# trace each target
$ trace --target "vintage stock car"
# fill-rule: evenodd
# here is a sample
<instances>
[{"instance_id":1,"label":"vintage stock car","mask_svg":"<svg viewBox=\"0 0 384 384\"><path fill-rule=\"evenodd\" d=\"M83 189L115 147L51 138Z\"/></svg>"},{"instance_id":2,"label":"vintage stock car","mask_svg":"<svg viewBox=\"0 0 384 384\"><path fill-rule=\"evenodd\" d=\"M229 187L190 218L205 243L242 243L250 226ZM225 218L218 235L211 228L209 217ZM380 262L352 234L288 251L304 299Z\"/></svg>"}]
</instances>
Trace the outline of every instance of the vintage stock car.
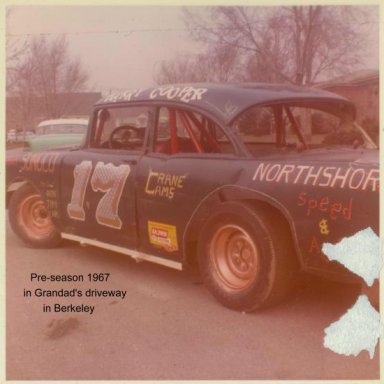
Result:
<instances>
[{"instance_id":1,"label":"vintage stock car","mask_svg":"<svg viewBox=\"0 0 384 384\"><path fill-rule=\"evenodd\" d=\"M147 260L180 270L193 263L198 263L202 276L211 293L225 306L238 310L249 311L276 303L288 293L299 269L344 281L359 282L360 278L335 261L330 261L322 252L323 243L335 243L369 227L379 235L379 162L378 149L365 132L354 122L355 106L344 98L326 91L284 85L250 84L185 84L130 90L108 96L95 105L84 144L78 149L20 153L7 160L7 197L10 225L27 245L41 248L56 246L63 238L129 255L138 260Z\"/></svg>"}]
</instances>

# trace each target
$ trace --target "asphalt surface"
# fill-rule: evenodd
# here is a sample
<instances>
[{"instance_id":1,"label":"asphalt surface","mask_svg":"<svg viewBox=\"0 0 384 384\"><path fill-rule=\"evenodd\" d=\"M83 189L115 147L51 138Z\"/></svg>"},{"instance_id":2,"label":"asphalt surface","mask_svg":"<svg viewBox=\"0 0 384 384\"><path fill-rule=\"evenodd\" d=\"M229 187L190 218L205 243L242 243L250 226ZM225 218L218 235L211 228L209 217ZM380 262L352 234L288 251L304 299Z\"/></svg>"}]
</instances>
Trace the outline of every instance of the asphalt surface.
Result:
<instances>
[{"instance_id":1,"label":"asphalt surface","mask_svg":"<svg viewBox=\"0 0 384 384\"><path fill-rule=\"evenodd\" d=\"M363 379L370 380L379 378L379 346L372 360L365 350L356 357L339 355L323 347L324 329L337 320L355 303L359 294L357 288L313 279L305 279L291 298L279 306L251 314L244 314L226 309L216 302L206 290L196 271L180 272L149 263L137 263L128 257L90 247L86 248L70 243L61 248L50 250L28 249L8 228L7 232L6 277L7 296L6 331L6 374L8 380L60 380L213 379ZM127 291L125 297L78 297L74 298L38 297L34 295L37 288L45 290L78 289L84 294L88 289ZM51 275L56 274L83 275L85 279L89 273L109 273L108 282L43 282L31 281L31 273ZM54 303L64 306L94 306L94 314L54 312ZM52 312L43 312L43 304L51 306ZM32 297L25 296L25 289L32 292Z\"/></svg>"}]
</instances>

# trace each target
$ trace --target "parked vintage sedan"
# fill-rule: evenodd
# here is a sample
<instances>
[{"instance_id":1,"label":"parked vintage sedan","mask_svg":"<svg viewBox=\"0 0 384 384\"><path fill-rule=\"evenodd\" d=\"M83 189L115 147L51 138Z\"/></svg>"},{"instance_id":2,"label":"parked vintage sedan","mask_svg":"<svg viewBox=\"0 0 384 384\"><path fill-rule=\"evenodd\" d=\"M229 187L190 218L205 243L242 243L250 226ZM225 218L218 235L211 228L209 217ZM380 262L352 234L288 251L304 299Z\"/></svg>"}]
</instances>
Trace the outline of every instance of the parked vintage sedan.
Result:
<instances>
[{"instance_id":1,"label":"parked vintage sedan","mask_svg":"<svg viewBox=\"0 0 384 384\"><path fill-rule=\"evenodd\" d=\"M41 121L35 130L36 134L32 137L27 137L25 143L26 149L33 151L39 151L61 147L80 145L86 134L88 125L88 119L80 118L62 118L60 119L54 119Z\"/></svg>"},{"instance_id":2,"label":"parked vintage sedan","mask_svg":"<svg viewBox=\"0 0 384 384\"><path fill-rule=\"evenodd\" d=\"M181 270L192 263L198 263L205 282L212 293L222 304L233 309L249 311L276 303L288 293L299 269L344 281L362 281L340 264L330 260L321 252L324 242L335 244L345 237L369 227L379 234L379 163L378 150L367 134L354 122L355 109L352 103L344 98L322 90L283 85L249 84L187 84L130 90L108 96L95 105L85 142L81 148L69 151L59 150L20 154L7 162L7 175L10 223L14 231L31 247L55 247L62 238L123 253L136 259L150 261Z\"/></svg>"}]
</instances>

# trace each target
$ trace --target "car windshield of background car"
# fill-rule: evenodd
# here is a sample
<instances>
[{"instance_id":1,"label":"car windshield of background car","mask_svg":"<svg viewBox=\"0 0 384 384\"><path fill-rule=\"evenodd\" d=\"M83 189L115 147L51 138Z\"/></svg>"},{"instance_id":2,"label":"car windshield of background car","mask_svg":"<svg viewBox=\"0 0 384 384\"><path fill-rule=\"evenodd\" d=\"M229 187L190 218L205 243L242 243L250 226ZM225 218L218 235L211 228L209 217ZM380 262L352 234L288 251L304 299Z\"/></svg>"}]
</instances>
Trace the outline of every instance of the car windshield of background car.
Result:
<instances>
[{"instance_id":1,"label":"car windshield of background car","mask_svg":"<svg viewBox=\"0 0 384 384\"><path fill-rule=\"evenodd\" d=\"M74 133L79 134L83 134L85 133L87 129L87 125L85 124L54 124L50 125L47 125L39 127L35 130L38 135L49 134L70 134Z\"/></svg>"}]
</instances>

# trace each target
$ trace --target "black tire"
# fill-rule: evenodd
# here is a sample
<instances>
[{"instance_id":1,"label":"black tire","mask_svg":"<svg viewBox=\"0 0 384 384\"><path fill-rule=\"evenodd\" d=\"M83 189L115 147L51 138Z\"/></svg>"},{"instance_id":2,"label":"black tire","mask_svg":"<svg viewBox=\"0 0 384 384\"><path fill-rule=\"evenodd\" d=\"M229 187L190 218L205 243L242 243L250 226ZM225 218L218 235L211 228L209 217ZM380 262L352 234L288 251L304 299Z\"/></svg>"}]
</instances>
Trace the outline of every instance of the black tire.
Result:
<instances>
[{"instance_id":1,"label":"black tire","mask_svg":"<svg viewBox=\"0 0 384 384\"><path fill-rule=\"evenodd\" d=\"M220 303L229 308L248 312L278 303L291 291L297 266L296 259L289 230L283 220L272 210L265 208L237 202L227 202L219 205L202 228L198 247L200 271L209 290Z\"/></svg>"},{"instance_id":2,"label":"black tire","mask_svg":"<svg viewBox=\"0 0 384 384\"><path fill-rule=\"evenodd\" d=\"M51 218L39 193L29 184L25 184L14 192L11 198L8 210L10 225L14 232L29 246L36 248L52 248L58 246L61 241L61 236L52 222Z\"/></svg>"}]
</instances>

